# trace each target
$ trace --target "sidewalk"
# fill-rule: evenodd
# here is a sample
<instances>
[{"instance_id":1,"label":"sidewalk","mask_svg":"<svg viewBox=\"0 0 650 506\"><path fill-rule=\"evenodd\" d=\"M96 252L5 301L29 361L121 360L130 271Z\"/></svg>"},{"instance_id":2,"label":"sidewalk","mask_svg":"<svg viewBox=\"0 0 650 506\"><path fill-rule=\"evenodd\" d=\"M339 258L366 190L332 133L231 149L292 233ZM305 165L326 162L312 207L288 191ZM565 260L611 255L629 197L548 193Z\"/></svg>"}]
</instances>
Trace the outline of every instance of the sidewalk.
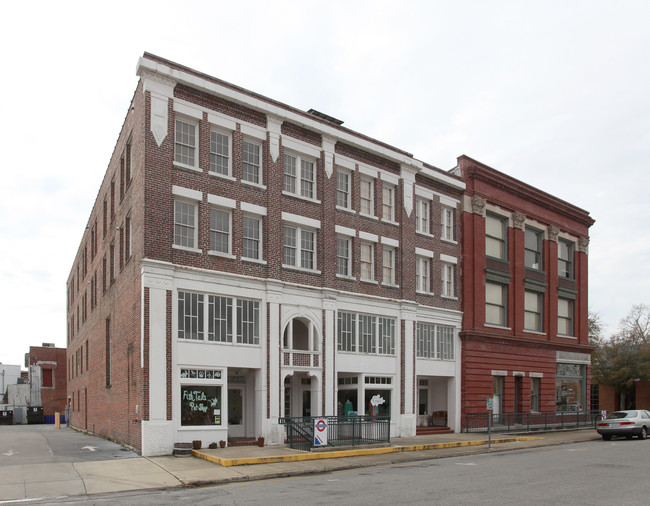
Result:
<instances>
[{"instance_id":1,"label":"sidewalk","mask_svg":"<svg viewBox=\"0 0 650 506\"><path fill-rule=\"evenodd\" d=\"M537 447L594 440L599 438L594 429L581 429L556 432L513 435L492 435L492 448L487 447L487 434L451 434L424 436L409 438L392 438L390 446L379 448L359 448L328 452L300 452L283 446L249 447L235 447L213 450L193 451L194 457L184 458L169 456L55 464L40 464L18 465L3 468L3 478L0 484L0 502L25 499L40 499L73 495L86 495L144 489L203 485L265 479L392 464L403 462Z\"/></svg>"}]
</instances>

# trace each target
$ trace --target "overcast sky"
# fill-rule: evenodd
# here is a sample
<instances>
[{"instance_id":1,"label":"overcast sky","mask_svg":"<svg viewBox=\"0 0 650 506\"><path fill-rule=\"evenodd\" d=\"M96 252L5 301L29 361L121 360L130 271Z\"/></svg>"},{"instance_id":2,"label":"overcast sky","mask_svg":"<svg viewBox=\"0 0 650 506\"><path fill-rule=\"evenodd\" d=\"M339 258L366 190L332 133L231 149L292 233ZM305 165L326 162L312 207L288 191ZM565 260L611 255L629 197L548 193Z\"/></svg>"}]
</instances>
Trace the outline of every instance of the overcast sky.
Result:
<instances>
[{"instance_id":1,"label":"overcast sky","mask_svg":"<svg viewBox=\"0 0 650 506\"><path fill-rule=\"evenodd\" d=\"M131 2L12 2L3 4L0 34L2 167L0 216L0 363L21 364L29 346L49 342L66 346L66 280L137 82L134 68L145 50L306 111L311 107L344 121L347 127L412 153L416 158L448 170L462 153L589 211L597 223L591 228L589 307L601 314L611 333L634 303L650 303L650 73L650 1L635 1L382 1L171 1Z\"/></svg>"}]
</instances>

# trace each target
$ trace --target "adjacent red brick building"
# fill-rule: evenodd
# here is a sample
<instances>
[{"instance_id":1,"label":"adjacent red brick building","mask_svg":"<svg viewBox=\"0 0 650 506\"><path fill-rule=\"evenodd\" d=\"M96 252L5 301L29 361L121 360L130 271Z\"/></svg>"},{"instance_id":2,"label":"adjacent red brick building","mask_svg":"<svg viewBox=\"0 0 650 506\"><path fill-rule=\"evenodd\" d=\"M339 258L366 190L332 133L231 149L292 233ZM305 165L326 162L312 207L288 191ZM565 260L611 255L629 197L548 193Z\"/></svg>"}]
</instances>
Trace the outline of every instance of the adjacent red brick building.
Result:
<instances>
[{"instance_id":1,"label":"adjacent red brick building","mask_svg":"<svg viewBox=\"0 0 650 506\"><path fill-rule=\"evenodd\" d=\"M40 379L41 404L43 408L43 415L46 417L53 417L56 412L64 416L67 397L66 352L66 348L58 348L53 345L48 345L45 342L43 346L31 346L27 355L26 366L33 368L37 368L36 374L31 375Z\"/></svg>"},{"instance_id":2,"label":"adjacent red brick building","mask_svg":"<svg viewBox=\"0 0 650 506\"><path fill-rule=\"evenodd\" d=\"M588 274L587 269L589 228L594 222L587 212L465 156L461 156L453 173L460 176L466 185L462 217L462 240L463 262L462 283L463 329L460 335L462 344L462 413L466 415L486 413L486 398L494 398L494 413L554 413L558 411L579 411L588 409L591 348L588 344Z\"/></svg>"}]
</instances>

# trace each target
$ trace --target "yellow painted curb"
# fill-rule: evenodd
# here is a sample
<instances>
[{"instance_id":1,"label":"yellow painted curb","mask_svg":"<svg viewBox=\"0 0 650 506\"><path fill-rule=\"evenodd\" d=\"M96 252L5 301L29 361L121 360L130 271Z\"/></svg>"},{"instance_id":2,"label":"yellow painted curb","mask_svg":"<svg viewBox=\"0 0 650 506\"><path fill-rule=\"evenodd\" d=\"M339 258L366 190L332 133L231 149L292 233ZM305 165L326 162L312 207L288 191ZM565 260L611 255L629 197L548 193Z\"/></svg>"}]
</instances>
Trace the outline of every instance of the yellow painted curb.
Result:
<instances>
[{"instance_id":1,"label":"yellow painted curb","mask_svg":"<svg viewBox=\"0 0 650 506\"><path fill-rule=\"evenodd\" d=\"M374 448L362 448L350 450L339 450L319 452L301 452L291 455L250 457L246 458L222 458L204 453L199 450L192 450L193 456L218 464L225 467L244 465L264 464L286 462L295 462L312 460L374 455L403 452L429 450L472 446L487 445L489 440L477 440L473 441L464 441L415 445ZM490 440L492 444L496 444L543 439L538 437L513 437L511 438L498 438Z\"/></svg>"}]
</instances>

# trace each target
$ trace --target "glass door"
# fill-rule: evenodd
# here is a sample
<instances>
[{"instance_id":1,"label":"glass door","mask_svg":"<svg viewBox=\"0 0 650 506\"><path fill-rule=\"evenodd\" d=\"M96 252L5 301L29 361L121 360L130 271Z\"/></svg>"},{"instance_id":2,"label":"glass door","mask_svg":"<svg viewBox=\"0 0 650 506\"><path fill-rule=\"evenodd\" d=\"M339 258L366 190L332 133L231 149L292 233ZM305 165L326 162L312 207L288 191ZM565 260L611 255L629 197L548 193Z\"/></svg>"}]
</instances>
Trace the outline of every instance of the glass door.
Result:
<instances>
[{"instance_id":1,"label":"glass door","mask_svg":"<svg viewBox=\"0 0 650 506\"><path fill-rule=\"evenodd\" d=\"M244 392L243 388L228 388L228 422L229 436L234 437L245 437L244 414Z\"/></svg>"}]
</instances>

